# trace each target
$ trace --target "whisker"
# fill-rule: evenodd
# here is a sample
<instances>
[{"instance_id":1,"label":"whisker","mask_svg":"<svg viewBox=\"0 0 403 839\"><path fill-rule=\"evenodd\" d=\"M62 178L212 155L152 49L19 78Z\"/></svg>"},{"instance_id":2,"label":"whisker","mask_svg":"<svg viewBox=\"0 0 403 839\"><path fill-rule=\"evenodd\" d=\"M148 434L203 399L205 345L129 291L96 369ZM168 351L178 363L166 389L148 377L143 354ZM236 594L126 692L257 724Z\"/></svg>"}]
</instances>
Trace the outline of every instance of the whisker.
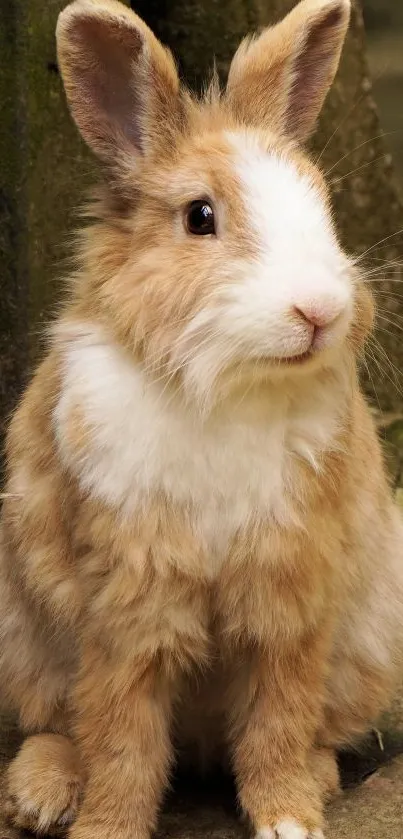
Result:
<instances>
[{"instance_id":1,"label":"whisker","mask_svg":"<svg viewBox=\"0 0 403 839\"><path fill-rule=\"evenodd\" d=\"M332 180L332 185L335 185L341 182L347 178L357 173L366 168L386 159L387 155L383 154L375 158L350 171L343 175L338 178Z\"/></svg>"},{"instance_id":2,"label":"whisker","mask_svg":"<svg viewBox=\"0 0 403 839\"><path fill-rule=\"evenodd\" d=\"M370 357L372 362L376 365L377 370L381 377L385 376L385 372L381 364L379 359L376 355L375 351L373 352L372 351ZM375 347L373 349L375 350Z\"/></svg>"},{"instance_id":3,"label":"whisker","mask_svg":"<svg viewBox=\"0 0 403 839\"><path fill-rule=\"evenodd\" d=\"M398 387L398 378L401 374L400 372L391 361L388 356L386 351L378 339L373 334L372 341L374 350L381 354L385 361L388 366L392 369L394 377L395 382L395 386ZM379 365L382 374L385 374L385 368L381 367L380 362ZM374 360L378 361L374 351Z\"/></svg>"},{"instance_id":4,"label":"whisker","mask_svg":"<svg viewBox=\"0 0 403 839\"><path fill-rule=\"evenodd\" d=\"M365 89L354 101L329 138L315 162L317 166L331 142L348 118L363 101L367 95L367 91ZM372 82L378 81L386 71L391 62L385 61L383 67L378 73L373 75ZM384 132L378 137L374 137L367 140L355 149L351 151L357 150L367 143L373 142L395 132L391 131L386 133ZM334 165L337 166L344 158L343 158Z\"/></svg>"},{"instance_id":5,"label":"whisker","mask_svg":"<svg viewBox=\"0 0 403 839\"><path fill-rule=\"evenodd\" d=\"M377 141L394 134L403 132L403 129L399 129L388 132L384 132L368 139L358 145L349 151L327 170L323 175L327 178L336 167L342 162L349 157L355 152L359 150L369 144Z\"/></svg>"},{"instance_id":6,"label":"whisker","mask_svg":"<svg viewBox=\"0 0 403 839\"><path fill-rule=\"evenodd\" d=\"M390 309L383 305L378 305L377 308L377 312L381 314L382 315L383 314L387 316L393 316L391 317L398 319L396 320L403 319L403 314Z\"/></svg>"},{"instance_id":7,"label":"whisker","mask_svg":"<svg viewBox=\"0 0 403 839\"><path fill-rule=\"evenodd\" d=\"M403 294L399 295L398 294L394 294L388 291L381 291L376 289L374 293L375 299L377 302L378 298L385 298L388 300L401 304L403 298Z\"/></svg>"},{"instance_id":8,"label":"whisker","mask_svg":"<svg viewBox=\"0 0 403 839\"><path fill-rule=\"evenodd\" d=\"M379 314L378 315L377 319L381 320L387 323L400 331L403 331L403 327L399 324L394 322L392 319L385 317L385 315ZM388 334L391 334L385 329L381 330L384 331ZM380 329L382 329L381 326Z\"/></svg>"},{"instance_id":9,"label":"whisker","mask_svg":"<svg viewBox=\"0 0 403 839\"><path fill-rule=\"evenodd\" d=\"M331 142L334 138L340 129L344 124L348 118L363 100L366 94L367 93L363 93L353 104L338 124L326 143L319 155L315 160L315 164L318 165L322 159Z\"/></svg>"},{"instance_id":10,"label":"whisker","mask_svg":"<svg viewBox=\"0 0 403 839\"><path fill-rule=\"evenodd\" d=\"M383 275L386 271L390 271L395 268L395 273L399 273L401 269L403 264L400 264L391 260L392 261L384 261L383 264L375 266L371 268L366 269L364 274L361 274L361 276L369 276L374 274L378 274Z\"/></svg>"},{"instance_id":11,"label":"whisker","mask_svg":"<svg viewBox=\"0 0 403 839\"><path fill-rule=\"evenodd\" d=\"M403 227L401 229L387 236L380 240L365 251L355 259L354 264L359 263L369 253L374 250L382 244L399 235L403 234Z\"/></svg>"},{"instance_id":12,"label":"whisker","mask_svg":"<svg viewBox=\"0 0 403 839\"><path fill-rule=\"evenodd\" d=\"M384 368L383 373L393 386L401 397L403 395L402 389L398 385L397 381L391 378L386 369ZM370 357L375 363L375 357L373 353L371 353ZM371 380L372 386L374 389L374 383L371 375ZM390 365L394 367L389 358L388 360ZM369 352L371 352L370 348L367 348ZM379 400L377 399L380 410Z\"/></svg>"},{"instance_id":13,"label":"whisker","mask_svg":"<svg viewBox=\"0 0 403 839\"><path fill-rule=\"evenodd\" d=\"M374 333L371 337L372 344L374 345L374 349L381 353L384 358L386 363L393 371L397 377L402 377L402 371L397 368L395 364L391 360L388 355L385 349L381 343L377 338Z\"/></svg>"},{"instance_id":14,"label":"whisker","mask_svg":"<svg viewBox=\"0 0 403 839\"><path fill-rule=\"evenodd\" d=\"M385 264L389 263L384 263L384 259L380 257L377 257L374 256L370 257L369 262L380 262ZM395 264L401 266L403 266L403 261L396 260L392 260L390 264Z\"/></svg>"},{"instance_id":15,"label":"whisker","mask_svg":"<svg viewBox=\"0 0 403 839\"><path fill-rule=\"evenodd\" d=\"M393 273L392 276L384 275L381 277L361 277L362 282L366 283L368 285L372 285L370 284L376 285L376 283L387 283L389 286L389 283L396 285L403 283L403 277L397 277ZM375 294L378 294L378 290L376 290Z\"/></svg>"},{"instance_id":16,"label":"whisker","mask_svg":"<svg viewBox=\"0 0 403 839\"><path fill-rule=\"evenodd\" d=\"M379 411L381 411L381 408L379 399L378 395L369 365L365 357L363 357L363 362L367 371L367 374L371 383L374 394L378 405ZM370 351L370 347L367 347L367 353L368 353L371 360L373 360L373 357Z\"/></svg>"}]
</instances>

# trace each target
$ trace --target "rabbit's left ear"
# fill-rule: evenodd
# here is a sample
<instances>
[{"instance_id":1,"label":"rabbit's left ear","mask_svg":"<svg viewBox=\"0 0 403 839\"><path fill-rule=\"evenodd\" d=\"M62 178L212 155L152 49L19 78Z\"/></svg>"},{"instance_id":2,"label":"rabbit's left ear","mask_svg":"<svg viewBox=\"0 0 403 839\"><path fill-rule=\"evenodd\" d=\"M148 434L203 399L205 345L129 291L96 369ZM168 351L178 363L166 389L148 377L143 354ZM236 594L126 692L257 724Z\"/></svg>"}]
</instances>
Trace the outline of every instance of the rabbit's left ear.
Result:
<instances>
[{"instance_id":1,"label":"rabbit's left ear","mask_svg":"<svg viewBox=\"0 0 403 839\"><path fill-rule=\"evenodd\" d=\"M59 64L71 112L83 137L96 154L107 163L118 167L127 154L132 160L145 154L164 138L169 145L170 129L174 130L179 108L179 81L172 55L160 43L142 20L132 11L116 0L76 0L59 15L56 34Z\"/></svg>"},{"instance_id":2,"label":"rabbit's left ear","mask_svg":"<svg viewBox=\"0 0 403 839\"><path fill-rule=\"evenodd\" d=\"M239 118L245 122L303 141L311 134L326 96L337 70L350 16L350 0L302 0L279 24L267 29L258 37L244 41L235 55L230 68L227 87L227 96Z\"/></svg>"}]
</instances>

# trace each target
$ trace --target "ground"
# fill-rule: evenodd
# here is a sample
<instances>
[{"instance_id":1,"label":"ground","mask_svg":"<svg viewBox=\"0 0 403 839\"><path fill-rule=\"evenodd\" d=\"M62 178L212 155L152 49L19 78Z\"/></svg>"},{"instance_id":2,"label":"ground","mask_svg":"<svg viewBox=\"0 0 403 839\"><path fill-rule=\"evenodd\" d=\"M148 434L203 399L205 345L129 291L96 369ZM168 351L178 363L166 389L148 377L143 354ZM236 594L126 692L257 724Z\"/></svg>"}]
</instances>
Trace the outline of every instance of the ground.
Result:
<instances>
[{"instance_id":1,"label":"ground","mask_svg":"<svg viewBox=\"0 0 403 839\"><path fill-rule=\"evenodd\" d=\"M403 689L391 710L379 724L381 729L372 733L358 753L341 756L340 762L344 792L328 807L326 839L379 839L384 836L390 839L401 839L403 820ZM161 820L157 839L246 839L248 832L240 820L236 810L234 789L230 779L220 776L203 779L188 776L175 780L173 791L167 800ZM12 719L5 717L0 720L0 839L28 839L28 834L13 830L3 820L4 787L2 781L3 769L19 747L20 735Z\"/></svg>"},{"instance_id":2,"label":"ground","mask_svg":"<svg viewBox=\"0 0 403 839\"><path fill-rule=\"evenodd\" d=\"M391 754L388 750L382 752L375 736L374 743L365 756L349 756L342 761L344 780L346 787L342 795L329 806L326 839L379 839L384 836L390 839L401 839L403 820L403 755L390 759ZM175 791L167 802L157 839L245 839L247 831L238 818L234 802L234 793L231 783L227 779L215 778L202 782L189 778L177 782ZM1 728L0 759L3 765L15 751L19 738L10 721L3 720ZM2 821L1 810L2 795L0 786L0 839L28 839L28 835L12 830Z\"/></svg>"}]
</instances>

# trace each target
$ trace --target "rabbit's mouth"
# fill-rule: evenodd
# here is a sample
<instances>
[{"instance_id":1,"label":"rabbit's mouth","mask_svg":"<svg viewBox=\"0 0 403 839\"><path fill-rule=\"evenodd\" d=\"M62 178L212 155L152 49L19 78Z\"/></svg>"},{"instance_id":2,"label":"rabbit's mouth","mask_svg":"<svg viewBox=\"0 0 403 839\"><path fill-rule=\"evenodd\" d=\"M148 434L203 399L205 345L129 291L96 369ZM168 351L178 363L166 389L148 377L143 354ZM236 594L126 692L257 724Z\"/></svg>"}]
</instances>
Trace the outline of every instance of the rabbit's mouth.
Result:
<instances>
[{"instance_id":1,"label":"rabbit's mouth","mask_svg":"<svg viewBox=\"0 0 403 839\"><path fill-rule=\"evenodd\" d=\"M312 346L309 349L299 354L287 356L274 356L261 354L247 360L255 364L259 362L263 365L272 365L276 367L289 367L301 365L313 359L318 354Z\"/></svg>"},{"instance_id":2,"label":"rabbit's mouth","mask_svg":"<svg viewBox=\"0 0 403 839\"><path fill-rule=\"evenodd\" d=\"M299 365L304 363L311 359L315 354L313 348L310 349L302 353L302 354L286 357L277 358L273 359L276 363L290 366Z\"/></svg>"},{"instance_id":3,"label":"rabbit's mouth","mask_svg":"<svg viewBox=\"0 0 403 839\"><path fill-rule=\"evenodd\" d=\"M311 342L308 348L299 353L287 356L274 357L269 360L280 367L288 367L301 366L317 359L324 354L327 356L332 347L339 344L338 336L332 330L315 327L311 337Z\"/></svg>"},{"instance_id":4,"label":"rabbit's mouth","mask_svg":"<svg viewBox=\"0 0 403 839\"><path fill-rule=\"evenodd\" d=\"M308 349L302 352L287 356L279 356L268 354L257 355L249 359L241 365L252 372L255 375L260 372L264 377L283 373L285 374L289 371L312 371L318 369L324 363L328 363L332 355L331 351L332 347L316 347L312 344Z\"/></svg>"}]
</instances>

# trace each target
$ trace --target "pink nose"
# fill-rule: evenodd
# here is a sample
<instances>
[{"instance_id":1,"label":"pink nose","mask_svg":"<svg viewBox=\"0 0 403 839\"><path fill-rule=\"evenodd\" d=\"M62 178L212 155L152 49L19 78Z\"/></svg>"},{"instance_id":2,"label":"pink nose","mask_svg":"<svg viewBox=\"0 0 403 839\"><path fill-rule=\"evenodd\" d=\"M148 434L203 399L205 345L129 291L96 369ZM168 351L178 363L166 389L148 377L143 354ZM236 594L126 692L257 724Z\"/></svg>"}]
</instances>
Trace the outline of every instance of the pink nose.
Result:
<instances>
[{"instance_id":1,"label":"pink nose","mask_svg":"<svg viewBox=\"0 0 403 839\"><path fill-rule=\"evenodd\" d=\"M309 302L295 306L294 309L297 315L308 323L316 327L325 327L330 325L336 321L343 311L343 307L335 301L325 303L319 302Z\"/></svg>"}]
</instances>

